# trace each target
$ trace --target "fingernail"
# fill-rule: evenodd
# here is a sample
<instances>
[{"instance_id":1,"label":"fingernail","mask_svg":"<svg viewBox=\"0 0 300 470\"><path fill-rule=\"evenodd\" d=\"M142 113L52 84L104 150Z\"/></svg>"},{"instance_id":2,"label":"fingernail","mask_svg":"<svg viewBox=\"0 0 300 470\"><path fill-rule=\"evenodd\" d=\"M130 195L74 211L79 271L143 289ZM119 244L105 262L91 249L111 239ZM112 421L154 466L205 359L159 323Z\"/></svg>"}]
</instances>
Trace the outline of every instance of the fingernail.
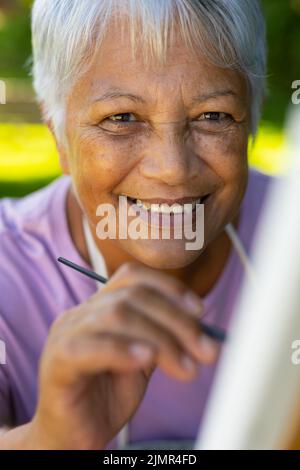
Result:
<instances>
[{"instance_id":1,"label":"fingernail","mask_svg":"<svg viewBox=\"0 0 300 470\"><path fill-rule=\"evenodd\" d=\"M185 307L186 308L191 312L197 314L201 314L203 310L203 305L201 299L195 294L191 291L188 291L183 297L183 303Z\"/></svg>"},{"instance_id":2,"label":"fingernail","mask_svg":"<svg viewBox=\"0 0 300 470\"><path fill-rule=\"evenodd\" d=\"M151 357L152 353L152 351L148 346L140 344L132 344L130 347L130 353L136 357L142 359L147 359Z\"/></svg>"},{"instance_id":3,"label":"fingernail","mask_svg":"<svg viewBox=\"0 0 300 470\"><path fill-rule=\"evenodd\" d=\"M181 362L183 366L186 370L191 372L195 370L195 366L196 366L195 362L187 356L185 355L181 357Z\"/></svg>"},{"instance_id":4,"label":"fingernail","mask_svg":"<svg viewBox=\"0 0 300 470\"><path fill-rule=\"evenodd\" d=\"M209 338L205 335L201 335L199 339L199 348L202 354L209 357L215 357L219 351L219 347L217 343Z\"/></svg>"}]
</instances>

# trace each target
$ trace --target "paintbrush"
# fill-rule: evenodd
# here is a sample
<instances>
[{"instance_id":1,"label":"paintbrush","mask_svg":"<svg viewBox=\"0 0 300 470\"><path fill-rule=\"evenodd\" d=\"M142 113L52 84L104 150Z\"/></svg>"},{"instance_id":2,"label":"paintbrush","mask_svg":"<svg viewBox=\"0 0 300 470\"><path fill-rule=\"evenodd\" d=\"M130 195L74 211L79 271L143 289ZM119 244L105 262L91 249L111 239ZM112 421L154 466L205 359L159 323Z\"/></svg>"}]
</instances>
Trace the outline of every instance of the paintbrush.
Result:
<instances>
[{"instance_id":1,"label":"paintbrush","mask_svg":"<svg viewBox=\"0 0 300 470\"><path fill-rule=\"evenodd\" d=\"M87 276L104 284L108 281L106 278L90 270L76 264L60 256L57 260L67 266ZM224 342L226 339L226 333L218 327L209 325L204 323L200 319L200 325L202 330L204 334L219 342Z\"/></svg>"}]
</instances>

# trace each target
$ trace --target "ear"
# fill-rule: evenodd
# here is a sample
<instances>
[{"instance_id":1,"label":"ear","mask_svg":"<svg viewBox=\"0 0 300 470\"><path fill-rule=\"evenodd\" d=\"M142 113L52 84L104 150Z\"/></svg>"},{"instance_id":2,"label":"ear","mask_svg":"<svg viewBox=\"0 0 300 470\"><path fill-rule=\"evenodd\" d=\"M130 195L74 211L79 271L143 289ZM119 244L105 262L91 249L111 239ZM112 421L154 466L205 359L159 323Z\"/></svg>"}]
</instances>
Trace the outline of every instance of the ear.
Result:
<instances>
[{"instance_id":1,"label":"ear","mask_svg":"<svg viewBox=\"0 0 300 470\"><path fill-rule=\"evenodd\" d=\"M66 174L70 174L69 161L67 152L65 146L62 145L58 140L56 135L54 131L54 128L52 120L46 118L45 107L44 102L40 103L40 108L43 119L43 120L47 126L51 133L55 141L56 146L59 154L60 165L63 173Z\"/></svg>"}]
</instances>

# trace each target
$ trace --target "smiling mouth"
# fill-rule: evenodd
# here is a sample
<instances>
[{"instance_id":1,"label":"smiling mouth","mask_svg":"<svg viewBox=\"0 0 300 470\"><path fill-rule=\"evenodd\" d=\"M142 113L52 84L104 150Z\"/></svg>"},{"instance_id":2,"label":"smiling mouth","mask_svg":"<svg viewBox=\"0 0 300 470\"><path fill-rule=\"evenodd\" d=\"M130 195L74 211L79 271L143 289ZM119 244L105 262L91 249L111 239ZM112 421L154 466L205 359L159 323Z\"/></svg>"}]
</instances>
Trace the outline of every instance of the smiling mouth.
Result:
<instances>
[{"instance_id":1,"label":"smiling mouth","mask_svg":"<svg viewBox=\"0 0 300 470\"><path fill-rule=\"evenodd\" d=\"M135 199L128 196L126 196L130 204L134 204L139 208L145 211L153 213L162 214L177 214L190 213L194 212L198 204L205 204L207 200L211 194L207 194L197 198L182 198L181 201L183 202L168 201L168 202L160 200L153 200L149 201L139 199Z\"/></svg>"}]
</instances>

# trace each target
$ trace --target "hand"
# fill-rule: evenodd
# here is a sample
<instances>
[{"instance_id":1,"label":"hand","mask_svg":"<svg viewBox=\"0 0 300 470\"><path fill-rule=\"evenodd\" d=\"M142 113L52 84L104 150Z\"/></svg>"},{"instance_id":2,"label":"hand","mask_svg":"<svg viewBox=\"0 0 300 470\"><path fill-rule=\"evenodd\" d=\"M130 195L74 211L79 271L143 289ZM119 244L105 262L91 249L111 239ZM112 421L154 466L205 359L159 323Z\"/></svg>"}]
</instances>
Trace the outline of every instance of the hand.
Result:
<instances>
[{"instance_id":1,"label":"hand","mask_svg":"<svg viewBox=\"0 0 300 470\"><path fill-rule=\"evenodd\" d=\"M103 449L133 415L141 402L151 375L158 364L167 374L180 380L189 380L196 377L198 363L210 364L218 358L219 346L201 332L199 324L202 308L201 299L175 278L145 266L133 263L125 263L112 277L106 285L85 302L65 312L53 323L40 361L38 406L32 422L32 435L39 447L57 449Z\"/></svg>"}]
</instances>

